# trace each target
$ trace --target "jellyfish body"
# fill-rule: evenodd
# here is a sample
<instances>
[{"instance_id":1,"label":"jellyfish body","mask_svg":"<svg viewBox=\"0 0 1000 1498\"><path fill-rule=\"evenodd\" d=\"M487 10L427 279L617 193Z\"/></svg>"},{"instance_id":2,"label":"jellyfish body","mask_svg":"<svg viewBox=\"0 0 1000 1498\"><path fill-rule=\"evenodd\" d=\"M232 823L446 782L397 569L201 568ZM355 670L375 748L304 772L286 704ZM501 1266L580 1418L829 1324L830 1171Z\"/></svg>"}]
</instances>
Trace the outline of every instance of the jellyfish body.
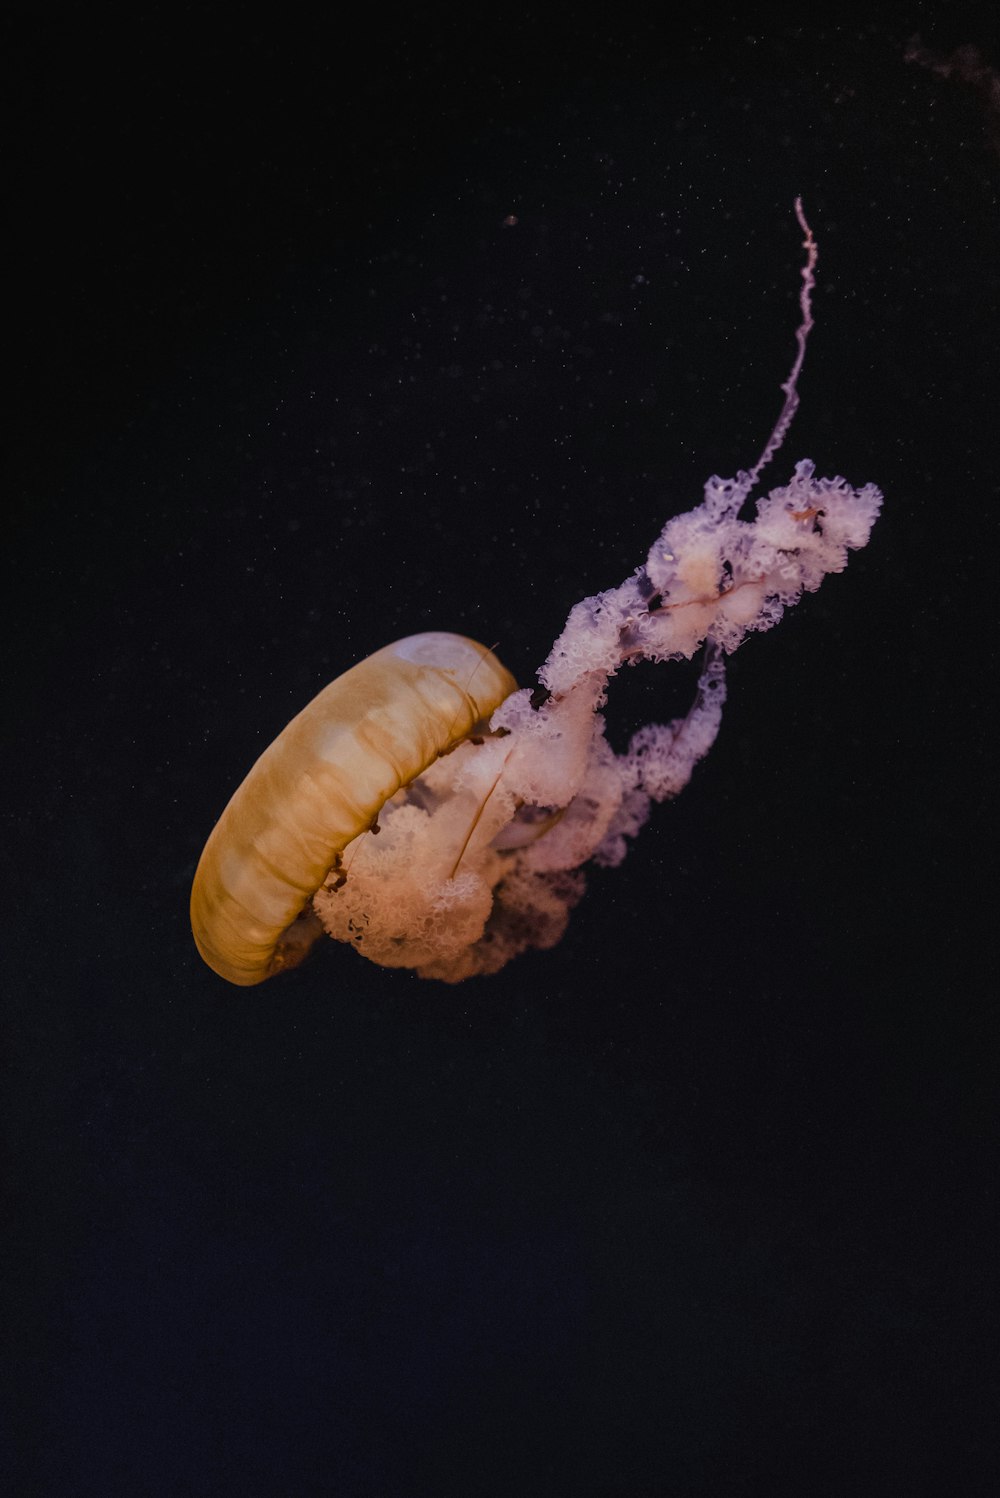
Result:
<instances>
[{"instance_id":1,"label":"jellyfish body","mask_svg":"<svg viewBox=\"0 0 1000 1498\"><path fill-rule=\"evenodd\" d=\"M789 483L758 499L753 522L739 519L763 469L780 446L798 403L797 383L810 327L816 246L797 202L806 250L796 354L779 418L754 468L731 480L709 479L701 505L668 521L643 564L620 586L576 604L538 675L541 690L520 690L493 655L459 636L418 636L381 651L325 689L265 752L226 809L203 854L192 899L192 921L201 955L230 982L252 984L297 961L321 925L377 963L452 982L496 971L519 952L555 945L584 889L585 864L618 865L653 804L678 794L716 737L725 695L723 660L752 632L772 628L786 608L846 565L849 550L865 546L883 498L874 484L854 490L843 478L817 479L811 462L799 462ZM690 659L704 651L696 698L683 720L642 728L620 756L606 742L602 712L611 678L627 664Z\"/></svg>"},{"instance_id":2,"label":"jellyfish body","mask_svg":"<svg viewBox=\"0 0 1000 1498\"><path fill-rule=\"evenodd\" d=\"M307 907L344 848L375 821L382 806L394 793L468 736L517 685L491 651L464 637L445 633L425 633L386 646L327 686L294 718L257 761L228 804L210 836L197 867L191 898L191 921L196 944L205 961L231 983L250 986L300 961L320 929Z\"/></svg>"}]
</instances>

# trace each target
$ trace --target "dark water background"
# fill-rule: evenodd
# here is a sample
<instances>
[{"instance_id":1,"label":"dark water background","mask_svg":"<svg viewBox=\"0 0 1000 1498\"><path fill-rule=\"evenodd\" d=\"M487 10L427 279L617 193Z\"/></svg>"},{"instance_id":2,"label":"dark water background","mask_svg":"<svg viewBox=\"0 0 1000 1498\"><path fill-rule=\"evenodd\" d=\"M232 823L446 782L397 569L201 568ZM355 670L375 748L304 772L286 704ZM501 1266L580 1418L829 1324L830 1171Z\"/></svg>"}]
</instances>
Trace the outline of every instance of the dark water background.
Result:
<instances>
[{"instance_id":1,"label":"dark water background","mask_svg":"<svg viewBox=\"0 0 1000 1498\"><path fill-rule=\"evenodd\" d=\"M937 22L912 5L870 26L505 16L212 24L192 7L29 28L14 37L8 177L15 270L9 275L6 726L12 757L5 827L11 1493L47 1495L645 1495L994 1491L996 1027L987 714L995 683L999 114L974 59L935 71L964 42L1000 69L995 23L960 5ZM817 317L796 425L772 473L779 483L797 457L884 489L887 504L867 552L733 661L722 737L680 802L659 811L619 872L597 875L561 946L454 990L376 968L330 943L289 980L237 993L199 963L186 928L189 880L211 822L255 756L320 685L391 638L430 627L472 633L529 681L573 601L630 573L669 514L697 503L704 478L752 463L775 417L792 351L800 257L794 196L802 193L821 248ZM691 675L658 667L628 674L611 702L611 736L682 707ZM916 31L934 56L906 60Z\"/></svg>"}]
</instances>

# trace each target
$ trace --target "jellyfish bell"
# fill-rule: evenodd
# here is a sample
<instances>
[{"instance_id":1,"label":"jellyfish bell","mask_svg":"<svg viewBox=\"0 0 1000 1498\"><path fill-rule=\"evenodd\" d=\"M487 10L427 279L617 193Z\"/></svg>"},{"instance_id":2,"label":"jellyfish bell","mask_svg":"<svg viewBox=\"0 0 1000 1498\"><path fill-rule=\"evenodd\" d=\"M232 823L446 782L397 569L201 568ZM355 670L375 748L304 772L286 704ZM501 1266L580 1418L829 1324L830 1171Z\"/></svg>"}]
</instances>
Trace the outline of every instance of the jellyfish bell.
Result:
<instances>
[{"instance_id":1,"label":"jellyfish bell","mask_svg":"<svg viewBox=\"0 0 1000 1498\"><path fill-rule=\"evenodd\" d=\"M208 840L196 870L191 899L191 924L198 951L215 971L237 985L252 985L299 962L321 930L308 905L348 845L373 824L386 802L436 760L461 744L517 685L493 652L462 636L435 631L409 637L381 649L327 686L297 715L261 755L227 805Z\"/></svg>"},{"instance_id":2,"label":"jellyfish bell","mask_svg":"<svg viewBox=\"0 0 1000 1498\"><path fill-rule=\"evenodd\" d=\"M883 498L874 484L854 489L842 477L817 478L811 461L798 462L790 481L758 499L753 521L739 518L764 468L780 447L798 404L797 384L810 328L817 246L797 202L805 249L796 350L781 412L754 468L729 480L710 478L701 505L668 521L644 562L623 584L575 604L532 689L520 689L491 651L453 634L418 635L381 650L323 690L263 754L226 808L201 857L192 896L192 922L199 951L216 971L236 984L253 984L298 962L322 928L379 964L450 982L497 971L519 952L557 944L583 891L585 864L617 865L654 804L679 794L717 735L725 694L724 659L751 633L772 628L786 608L845 566L849 551L866 545ZM702 652L696 697L683 719L639 729L622 755L608 745L602 713L611 680L626 664L691 659Z\"/></svg>"}]
</instances>

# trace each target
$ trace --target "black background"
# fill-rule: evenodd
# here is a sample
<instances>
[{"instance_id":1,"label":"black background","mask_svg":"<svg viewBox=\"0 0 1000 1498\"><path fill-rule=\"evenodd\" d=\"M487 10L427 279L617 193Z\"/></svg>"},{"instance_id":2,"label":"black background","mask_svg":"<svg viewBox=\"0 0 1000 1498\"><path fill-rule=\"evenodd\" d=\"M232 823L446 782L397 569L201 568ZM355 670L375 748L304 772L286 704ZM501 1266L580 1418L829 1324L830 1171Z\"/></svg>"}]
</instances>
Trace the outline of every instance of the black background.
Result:
<instances>
[{"instance_id":1,"label":"black background","mask_svg":"<svg viewBox=\"0 0 1000 1498\"><path fill-rule=\"evenodd\" d=\"M178 7L20 30L10 45L8 411L6 874L12 1493L619 1495L990 1491L998 1384L991 1364L997 1071L992 901L986 896L995 602L999 121L985 83L905 59L914 31L943 58L967 42L1000 67L996 33L960 6L936 24L915 6L871 26L510 16L219 23ZM329 942L287 980L237 992L199 963L185 911L194 863L216 815L254 757L322 684L388 640L429 627L472 633L529 682L573 602L635 568L668 514L697 503L705 477L751 464L774 419L793 347L800 251L791 202L801 192L821 247L817 317L795 429L770 473L777 484L799 456L886 492L870 548L733 661L722 736L682 799L657 813L618 872L596 874L561 946L454 989L379 969ZM684 708L691 672L647 667L615 684L611 735Z\"/></svg>"}]
</instances>

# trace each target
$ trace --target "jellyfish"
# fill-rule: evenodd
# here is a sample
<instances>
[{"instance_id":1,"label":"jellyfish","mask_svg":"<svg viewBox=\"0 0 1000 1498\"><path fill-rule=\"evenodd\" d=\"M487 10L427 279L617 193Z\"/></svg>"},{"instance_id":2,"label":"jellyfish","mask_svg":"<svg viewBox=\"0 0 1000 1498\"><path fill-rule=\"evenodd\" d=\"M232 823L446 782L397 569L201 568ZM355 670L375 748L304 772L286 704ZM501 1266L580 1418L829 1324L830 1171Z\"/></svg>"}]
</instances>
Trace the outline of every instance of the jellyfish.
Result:
<instances>
[{"instance_id":1,"label":"jellyfish","mask_svg":"<svg viewBox=\"0 0 1000 1498\"><path fill-rule=\"evenodd\" d=\"M575 603L532 688L520 688L493 650L463 636L440 632L418 634L388 645L335 680L299 713L257 761L222 813L198 863L191 898L191 924L200 955L219 975L237 985L250 986L297 965L324 930L375 963L451 983L496 972L523 951L556 946L585 890L587 865L616 867L656 804L677 796L717 737L725 696L724 661L751 633L771 629L789 606L846 566L849 551L865 547L883 499L874 483L854 489L843 477L818 478L812 461L798 461L789 481L757 499L752 521L740 514L785 438L799 402L798 384L811 327L817 247L799 199L795 202L804 248L795 353L778 419L753 467L731 479L709 478L698 506L667 521L644 561L622 584ZM700 657L695 698L683 718L639 728L621 754L608 743L602 711L616 673L640 661L664 663Z\"/></svg>"}]
</instances>

